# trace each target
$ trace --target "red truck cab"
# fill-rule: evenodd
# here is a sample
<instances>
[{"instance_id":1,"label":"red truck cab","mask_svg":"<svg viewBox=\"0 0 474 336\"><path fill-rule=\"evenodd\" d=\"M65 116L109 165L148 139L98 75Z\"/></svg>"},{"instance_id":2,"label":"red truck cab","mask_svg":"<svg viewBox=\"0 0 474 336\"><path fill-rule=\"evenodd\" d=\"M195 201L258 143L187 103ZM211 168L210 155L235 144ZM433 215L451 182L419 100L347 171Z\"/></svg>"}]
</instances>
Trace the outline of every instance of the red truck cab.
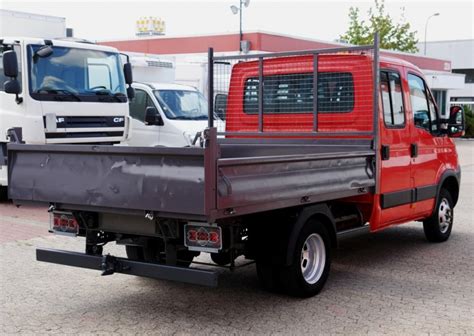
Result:
<instances>
[{"instance_id":1,"label":"red truck cab","mask_svg":"<svg viewBox=\"0 0 474 336\"><path fill-rule=\"evenodd\" d=\"M371 230L375 231L391 225L429 218L433 214L437 201L441 203L440 196L441 190L447 191L450 199L441 205L445 220L452 220L450 208L456 204L459 193L460 170L454 141L448 134L445 124L448 120L443 120L421 70L412 64L399 59L381 56L380 60L379 95L378 150L381 154L378 158L379 185L375 193L350 198L344 201L356 202L370 223ZM271 136L280 132L310 133L315 127L313 111L313 71L315 63L312 55L277 58L265 60L263 74L264 83L263 98L264 121L259 131L258 108L258 94L259 70L258 61L244 62L235 65L232 73L226 113L226 131L230 134L242 134L260 131L264 135ZM318 115L316 129L320 133L353 132L370 132L373 128L373 66L373 57L368 54L340 54L320 55L317 63L318 75ZM444 237L450 234L444 229Z\"/></svg>"}]
</instances>

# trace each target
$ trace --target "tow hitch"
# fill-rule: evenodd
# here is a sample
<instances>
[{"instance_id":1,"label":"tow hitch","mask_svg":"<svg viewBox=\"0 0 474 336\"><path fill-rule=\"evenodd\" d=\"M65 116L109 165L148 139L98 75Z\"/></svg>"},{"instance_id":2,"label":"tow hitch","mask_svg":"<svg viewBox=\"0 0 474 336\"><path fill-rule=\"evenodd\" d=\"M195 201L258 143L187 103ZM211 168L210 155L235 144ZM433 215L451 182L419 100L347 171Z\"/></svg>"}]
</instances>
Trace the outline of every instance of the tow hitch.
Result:
<instances>
[{"instance_id":1,"label":"tow hitch","mask_svg":"<svg viewBox=\"0 0 474 336\"><path fill-rule=\"evenodd\" d=\"M127 266L123 266L121 262L115 257L109 254L102 256L102 260L101 267L102 271L101 275L103 276L110 275L114 274L117 270L117 272L122 272L129 269L131 267Z\"/></svg>"},{"instance_id":2,"label":"tow hitch","mask_svg":"<svg viewBox=\"0 0 474 336\"><path fill-rule=\"evenodd\" d=\"M218 283L218 274L216 271L193 268L179 267L131 260L110 255L91 255L83 253L51 249L36 249L37 260L40 261L97 270L102 271L102 276L118 273L166 280L183 282L211 287L216 287Z\"/></svg>"}]
</instances>

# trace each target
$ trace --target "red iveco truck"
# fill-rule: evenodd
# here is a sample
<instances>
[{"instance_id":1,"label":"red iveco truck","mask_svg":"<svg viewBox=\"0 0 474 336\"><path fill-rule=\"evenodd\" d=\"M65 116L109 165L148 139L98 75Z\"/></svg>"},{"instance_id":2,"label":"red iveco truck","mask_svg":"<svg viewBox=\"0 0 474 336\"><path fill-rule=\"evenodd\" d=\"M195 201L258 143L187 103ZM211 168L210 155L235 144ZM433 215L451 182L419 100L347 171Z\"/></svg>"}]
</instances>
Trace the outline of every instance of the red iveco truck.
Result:
<instances>
[{"instance_id":1,"label":"red iveco truck","mask_svg":"<svg viewBox=\"0 0 474 336\"><path fill-rule=\"evenodd\" d=\"M26 145L18 141L8 145L9 195L17 204L47 203L51 214L51 229L56 232L85 237L85 253L45 249L37 249L37 260L100 270L104 276L115 272L213 286L217 285L218 272L192 259L203 252L210 253L215 266L236 267L235 259L242 256L256 263L258 277L263 287L305 297L318 294L328 277L331 260L331 249L337 246L338 238L362 230L377 231L394 225L415 221L422 221L427 240L441 243L449 238L453 223L453 211L459 196L460 170L453 138L464 132L464 115L460 107L454 107L446 117L440 113L420 70L412 64L393 58L379 57L377 37L375 45L284 53L214 57L209 51L209 97L213 97L214 83L219 83L219 65L232 66L224 124L214 116L212 98L209 103L209 127L196 137L198 146L181 148L139 148L89 145ZM125 245L128 259L103 254L103 245L114 242Z\"/></svg>"}]
</instances>

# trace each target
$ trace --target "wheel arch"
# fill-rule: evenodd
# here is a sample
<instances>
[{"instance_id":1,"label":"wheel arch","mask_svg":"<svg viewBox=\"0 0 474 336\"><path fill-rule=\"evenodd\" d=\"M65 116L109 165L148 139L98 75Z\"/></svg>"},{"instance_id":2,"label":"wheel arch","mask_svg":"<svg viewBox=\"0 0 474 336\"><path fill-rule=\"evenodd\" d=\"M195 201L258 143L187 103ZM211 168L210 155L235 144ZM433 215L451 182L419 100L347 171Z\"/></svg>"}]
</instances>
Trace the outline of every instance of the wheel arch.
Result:
<instances>
[{"instance_id":1,"label":"wheel arch","mask_svg":"<svg viewBox=\"0 0 474 336\"><path fill-rule=\"evenodd\" d=\"M456 205L459 197L460 183L460 176L461 174L460 167L458 171L450 170L444 172L440 179L437 187L436 202L435 204L437 204L439 200L439 196L441 189L446 189L450 194L452 198L454 204L452 205L455 206Z\"/></svg>"},{"instance_id":2,"label":"wheel arch","mask_svg":"<svg viewBox=\"0 0 474 336\"><path fill-rule=\"evenodd\" d=\"M324 203L308 206L302 209L295 223L292 227L288 243L288 248L287 250L285 263L288 265L293 261L295 247L300 233L304 225L308 220L313 219L318 219L325 228L330 236L332 248L337 246L337 237L336 230L335 221L329 208L327 204Z\"/></svg>"}]
</instances>

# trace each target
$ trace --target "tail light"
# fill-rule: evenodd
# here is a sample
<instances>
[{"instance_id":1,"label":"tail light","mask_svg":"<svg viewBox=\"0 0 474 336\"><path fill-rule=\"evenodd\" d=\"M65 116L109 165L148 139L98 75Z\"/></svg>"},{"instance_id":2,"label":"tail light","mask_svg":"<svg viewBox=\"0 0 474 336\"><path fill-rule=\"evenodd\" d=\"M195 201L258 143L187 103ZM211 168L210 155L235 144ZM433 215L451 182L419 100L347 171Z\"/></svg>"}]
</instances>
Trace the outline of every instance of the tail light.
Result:
<instances>
[{"instance_id":1,"label":"tail light","mask_svg":"<svg viewBox=\"0 0 474 336\"><path fill-rule=\"evenodd\" d=\"M52 232L59 234L75 236L79 233L79 225L72 213L64 212L53 212L50 216L50 227Z\"/></svg>"},{"instance_id":2,"label":"tail light","mask_svg":"<svg viewBox=\"0 0 474 336\"><path fill-rule=\"evenodd\" d=\"M222 249L222 235L221 228L217 226L204 225L196 224L187 224L184 228L184 235L185 233L184 242L185 246L190 250L194 251L198 251L215 253Z\"/></svg>"}]
</instances>

